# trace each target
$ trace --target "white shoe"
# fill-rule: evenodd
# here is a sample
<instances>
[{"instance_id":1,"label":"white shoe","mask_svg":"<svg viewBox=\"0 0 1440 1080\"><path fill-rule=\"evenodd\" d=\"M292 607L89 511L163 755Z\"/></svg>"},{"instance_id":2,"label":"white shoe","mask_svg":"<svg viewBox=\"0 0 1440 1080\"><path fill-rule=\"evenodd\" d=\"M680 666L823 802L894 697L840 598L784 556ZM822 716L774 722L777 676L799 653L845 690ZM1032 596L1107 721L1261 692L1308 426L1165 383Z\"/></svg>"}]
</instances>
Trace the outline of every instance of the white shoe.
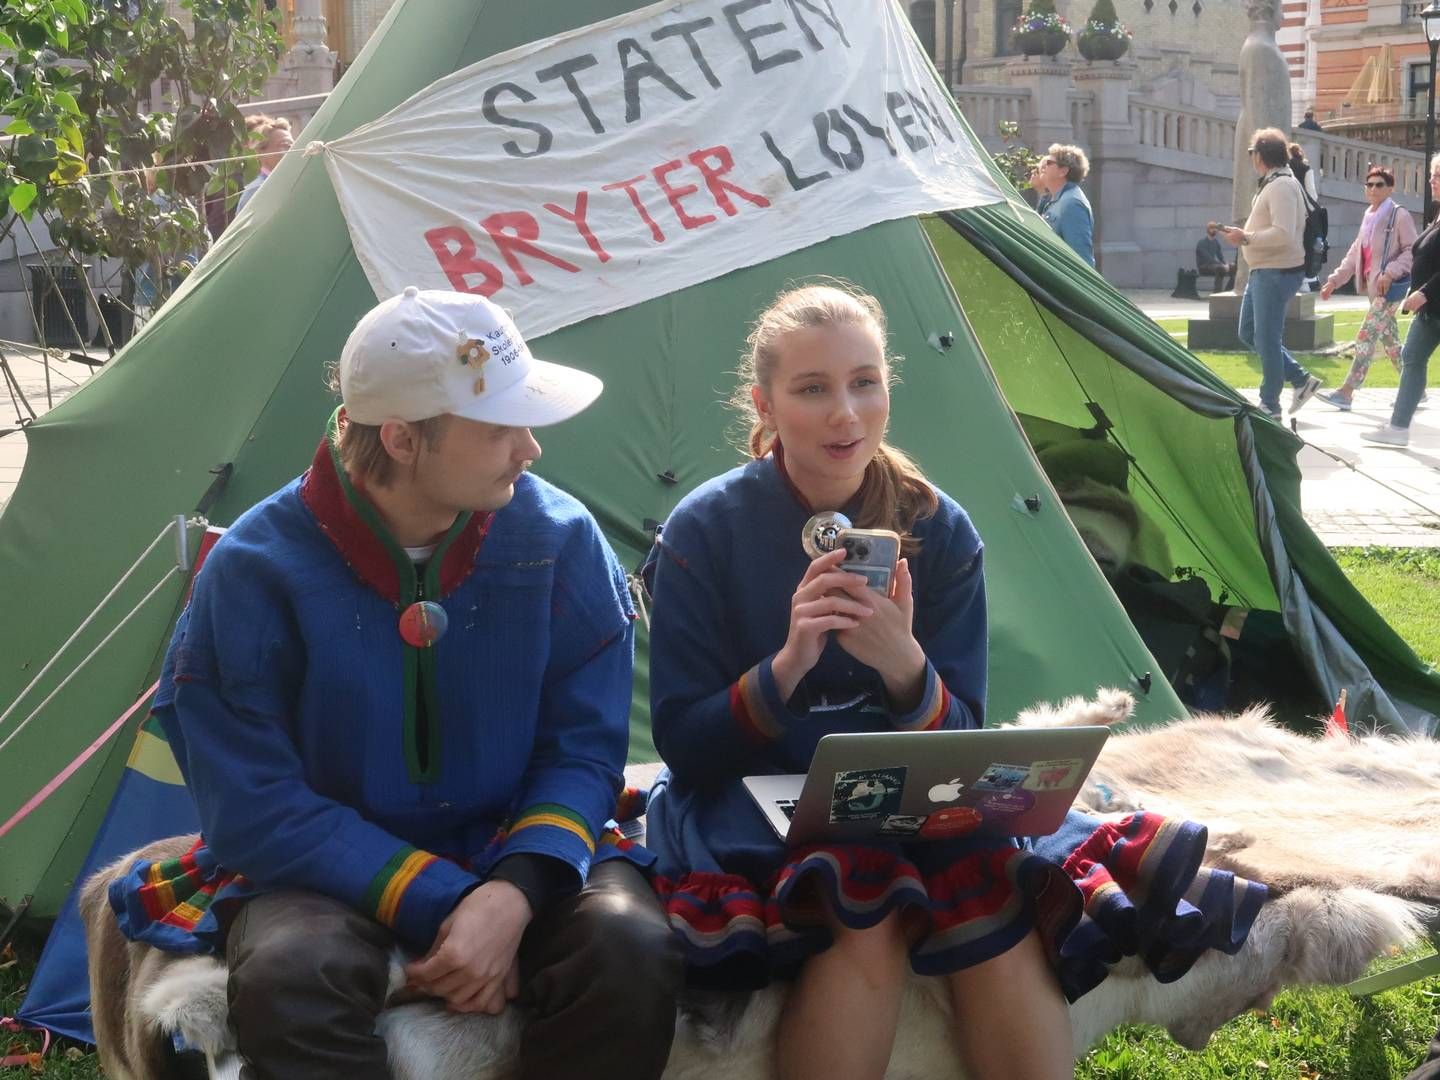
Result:
<instances>
[{"instance_id":1,"label":"white shoe","mask_svg":"<svg viewBox=\"0 0 1440 1080\"><path fill-rule=\"evenodd\" d=\"M1408 446L1409 436L1408 428L1399 428L1388 424L1383 427L1372 431L1361 433L1361 438L1368 442L1385 445L1400 447Z\"/></svg>"},{"instance_id":2,"label":"white shoe","mask_svg":"<svg viewBox=\"0 0 1440 1080\"><path fill-rule=\"evenodd\" d=\"M1293 388L1289 411L1293 414L1306 404L1323 386L1323 382L1318 376L1310 375L1302 385Z\"/></svg>"}]
</instances>

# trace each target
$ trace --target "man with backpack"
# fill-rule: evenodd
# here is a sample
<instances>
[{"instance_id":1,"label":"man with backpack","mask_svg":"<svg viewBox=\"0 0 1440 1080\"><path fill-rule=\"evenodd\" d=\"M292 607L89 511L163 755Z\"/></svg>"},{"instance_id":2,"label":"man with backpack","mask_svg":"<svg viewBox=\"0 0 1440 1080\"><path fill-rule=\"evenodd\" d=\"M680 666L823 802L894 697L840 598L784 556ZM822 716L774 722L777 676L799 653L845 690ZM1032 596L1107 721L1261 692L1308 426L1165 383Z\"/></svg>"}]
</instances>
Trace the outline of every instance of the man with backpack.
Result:
<instances>
[{"instance_id":1,"label":"man with backpack","mask_svg":"<svg viewBox=\"0 0 1440 1080\"><path fill-rule=\"evenodd\" d=\"M1280 129L1267 128L1256 131L1248 148L1250 160L1259 178L1259 189L1244 227L1226 226L1219 230L1229 243L1242 248L1251 271L1243 297L1238 330L1241 341L1259 355L1262 363L1261 406L1275 421L1283 420L1279 394L1284 380L1293 386L1289 409L1292 415L1322 387L1322 380L1306 371L1284 347L1283 338L1287 307L1306 276L1306 196L1289 167L1288 142Z\"/></svg>"}]
</instances>

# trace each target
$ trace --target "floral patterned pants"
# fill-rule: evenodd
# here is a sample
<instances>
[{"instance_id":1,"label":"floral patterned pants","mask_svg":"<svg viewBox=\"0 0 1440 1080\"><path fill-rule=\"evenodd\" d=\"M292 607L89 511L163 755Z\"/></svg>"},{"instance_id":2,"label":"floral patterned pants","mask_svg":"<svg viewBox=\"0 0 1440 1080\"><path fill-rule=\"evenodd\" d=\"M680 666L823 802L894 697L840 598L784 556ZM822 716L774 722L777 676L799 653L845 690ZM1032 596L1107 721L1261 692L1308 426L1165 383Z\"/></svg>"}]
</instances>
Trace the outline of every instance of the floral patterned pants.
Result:
<instances>
[{"instance_id":1,"label":"floral patterned pants","mask_svg":"<svg viewBox=\"0 0 1440 1080\"><path fill-rule=\"evenodd\" d=\"M1377 348L1382 348L1393 365L1399 370L1401 345L1399 337L1396 317L1399 302L1387 302L1382 295L1373 300L1357 333L1355 341L1355 356L1343 386L1352 393L1364 384Z\"/></svg>"}]
</instances>

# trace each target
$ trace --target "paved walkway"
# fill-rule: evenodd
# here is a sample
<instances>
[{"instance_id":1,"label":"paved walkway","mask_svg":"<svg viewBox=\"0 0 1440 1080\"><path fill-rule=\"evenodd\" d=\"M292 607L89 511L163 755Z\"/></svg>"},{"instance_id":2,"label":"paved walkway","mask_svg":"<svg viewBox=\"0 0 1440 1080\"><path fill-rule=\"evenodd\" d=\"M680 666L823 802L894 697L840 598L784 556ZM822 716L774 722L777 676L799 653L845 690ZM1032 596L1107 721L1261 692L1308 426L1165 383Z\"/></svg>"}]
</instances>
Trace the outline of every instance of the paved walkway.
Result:
<instances>
[{"instance_id":1,"label":"paved walkway","mask_svg":"<svg viewBox=\"0 0 1440 1080\"><path fill-rule=\"evenodd\" d=\"M1293 430L1309 443L1298 456L1302 472L1302 504L1307 521L1326 545L1440 546L1440 359L1431 363L1431 407L1418 412L1412 422L1410 446L1400 449L1365 444L1359 433L1387 424L1397 391L1361 389L1351 412L1344 414L1316 397L1294 419ZM1207 314L1206 301L1173 300L1167 293L1143 291L1129 294L1133 302L1153 318L1202 317ZM1361 311L1367 305L1364 297L1339 296L1316 304L1320 312ZM1258 390L1241 391L1258 404ZM1281 402L1289 403L1288 387Z\"/></svg>"},{"instance_id":2,"label":"paved walkway","mask_svg":"<svg viewBox=\"0 0 1440 1080\"><path fill-rule=\"evenodd\" d=\"M1208 297L1197 300L1173 299L1169 292L1158 290L1133 290L1126 293L1130 300L1153 318L1208 318ZM1317 310L1322 312L1363 311L1367 305L1366 298L1357 296L1336 296L1328 301L1317 301Z\"/></svg>"},{"instance_id":3,"label":"paved walkway","mask_svg":"<svg viewBox=\"0 0 1440 1080\"><path fill-rule=\"evenodd\" d=\"M0 347L28 405L38 415L42 415L73 392L92 375L90 366L56 357L64 354L52 353L48 368L48 391L46 365L39 350L22 348L6 344ZM7 378L0 372L0 432L11 432L0 436L0 509L7 503L19 481L26 455L26 437L23 431L14 431L21 419L28 420L31 412L15 396Z\"/></svg>"},{"instance_id":4,"label":"paved walkway","mask_svg":"<svg viewBox=\"0 0 1440 1080\"><path fill-rule=\"evenodd\" d=\"M1411 427L1411 445L1405 449L1380 448L1363 442L1358 434L1386 422L1397 391L1362 389L1352 412L1344 414L1315 398L1296 417L1295 431L1310 443L1299 455L1303 473L1302 498L1306 517L1324 543L1337 545L1440 546L1440 362L1432 365L1432 407L1418 413ZM37 351L21 352L4 346L10 366L36 413L48 411L45 368ZM20 432L0 437L0 509L7 502L19 480L26 449L25 434ZM49 403L58 403L91 376L88 366L51 358ZM1177 301L1160 292L1135 293L1132 298L1152 317L1185 317L1203 312L1203 302ZM9 392L0 386L0 431L14 427L16 412ZM1363 307L1363 298L1337 297L1321 306L1326 311Z\"/></svg>"}]
</instances>

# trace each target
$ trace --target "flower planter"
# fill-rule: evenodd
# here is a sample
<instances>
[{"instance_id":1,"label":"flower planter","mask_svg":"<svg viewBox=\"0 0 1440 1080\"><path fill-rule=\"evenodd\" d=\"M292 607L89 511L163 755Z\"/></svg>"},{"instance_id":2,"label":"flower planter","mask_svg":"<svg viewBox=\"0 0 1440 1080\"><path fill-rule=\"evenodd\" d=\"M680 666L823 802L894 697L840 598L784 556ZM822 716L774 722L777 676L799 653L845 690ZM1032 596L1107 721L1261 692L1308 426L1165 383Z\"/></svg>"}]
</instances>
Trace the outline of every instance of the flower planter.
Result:
<instances>
[{"instance_id":1,"label":"flower planter","mask_svg":"<svg viewBox=\"0 0 1440 1080\"><path fill-rule=\"evenodd\" d=\"M1117 61L1127 53L1130 43L1128 39L1111 32L1092 32L1087 30L1082 32L1076 42L1078 50L1085 59L1091 61Z\"/></svg>"},{"instance_id":2,"label":"flower planter","mask_svg":"<svg viewBox=\"0 0 1440 1080\"><path fill-rule=\"evenodd\" d=\"M1017 30L1014 35L1014 42L1024 56L1043 56L1052 57L1060 53L1069 42L1069 36L1064 29L1057 27L1048 27L1034 30Z\"/></svg>"}]
</instances>

